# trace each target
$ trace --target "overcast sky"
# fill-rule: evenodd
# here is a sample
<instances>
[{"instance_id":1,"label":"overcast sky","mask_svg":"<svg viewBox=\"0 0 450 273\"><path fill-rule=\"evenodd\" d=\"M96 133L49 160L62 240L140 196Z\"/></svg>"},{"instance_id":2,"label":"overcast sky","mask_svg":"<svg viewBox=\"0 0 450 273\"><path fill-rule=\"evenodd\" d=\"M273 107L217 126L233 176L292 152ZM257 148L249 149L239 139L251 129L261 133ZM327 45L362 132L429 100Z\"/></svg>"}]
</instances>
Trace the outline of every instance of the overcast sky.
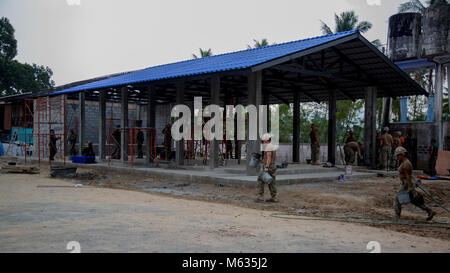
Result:
<instances>
[{"instance_id":1,"label":"overcast sky","mask_svg":"<svg viewBox=\"0 0 450 273\"><path fill-rule=\"evenodd\" d=\"M399 4L406 0L317 0L311 1L293 0L93 0L0 0L0 16L9 18L16 31L15 35L18 42L18 60L22 62L33 63L49 66L54 72L54 79L57 85L63 84L107 74L139 69L151 66L188 59L201 48L206 49L211 48L214 55L244 49L255 39L267 38L271 42L281 43L321 35L320 20L324 21L334 29L334 13L350 10L355 10L360 19L372 22L374 26L365 36L369 40L379 39L385 44L389 16L395 13Z\"/></svg>"}]
</instances>

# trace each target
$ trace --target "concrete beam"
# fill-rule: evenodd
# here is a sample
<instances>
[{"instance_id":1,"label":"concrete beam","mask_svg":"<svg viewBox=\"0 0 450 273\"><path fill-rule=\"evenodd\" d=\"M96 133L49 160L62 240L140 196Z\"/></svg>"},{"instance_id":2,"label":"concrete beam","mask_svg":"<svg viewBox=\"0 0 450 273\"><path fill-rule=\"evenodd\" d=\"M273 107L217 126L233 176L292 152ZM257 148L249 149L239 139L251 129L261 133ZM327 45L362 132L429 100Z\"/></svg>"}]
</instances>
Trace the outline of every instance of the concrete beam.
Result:
<instances>
[{"instance_id":1,"label":"concrete beam","mask_svg":"<svg viewBox=\"0 0 450 273\"><path fill-rule=\"evenodd\" d=\"M129 133L127 130L129 126L128 123L128 88L126 87L122 87L121 90L121 129L122 127L121 134L121 161L124 162L128 160L128 145Z\"/></svg>"},{"instance_id":2,"label":"concrete beam","mask_svg":"<svg viewBox=\"0 0 450 273\"><path fill-rule=\"evenodd\" d=\"M364 154L365 164L371 168L376 169L376 109L377 91L377 87L366 87L364 92L365 100L365 110L364 133Z\"/></svg>"},{"instance_id":3,"label":"concrete beam","mask_svg":"<svg viewBox=\"0 0 450 273\"><path fill-rule=\"evenodd\" d=\"M210 146L209 150L210 156L210 167L211 169L218 168L219 166L219 141L217 140L212 140L214 141L210 141ZM220 77L213 77L211 80L211 104L220 105ZM214 129L217 130L217 128Z\"/></svg>"},{"instance_id":4,"label":"concrete beam","mask_svg":"<svg viewBox=\"0 0 450 273\"><path fill-rule=\"evenodd\" d=\"M148 87L148 102L146 108L146 114L147 122L146 127L149 128L155 128L156 105L155 103L154 96L153 91L154 93L152 86ZM154 160L150 157L151 149L152 149L151 144L151 132L148 132L146 138L146 163L148 167L153 161Z\"/></svg>"},{"instance_id":5,"label":"concrete beam","mask_svg":"<svg viewBox=\"0 0 450 273\"><path fill-rule=\"evenodd\" d=\"M176 141L176 161L178 166L184 165L184 140L179 140L181 141ZM184 81L180 81L176 83L176 104L184 104L184 97L185 85Z\"/></svg>"},{"instance_id":6,"label":"concrete beam","mask_svg":"<svg viewBox=\"0 0 450 273\"><path fill-rule=\"evenodd\" d=\"M79 130L78 134L79 140L79 155L82 155L82 151L84 147L85 141L85 93L80 91L79 96Z\"/></svg>"},{"instance_id":7,"label":"concrete beam","mask_svg":"<svg viewBox=\"0 0 450 273\"><path fill-rule=\"evenodd\" d=\"M248 73L248 104L255 105L258 110L261 104L262 98L262 72L260 69L259 71ZM250 160L253 153L260 153L261 149L259 131L259 121L254 121L258 123L256 127L258 131L257 136L257 140L247 140L247 175L257 175L258 169L249 166Z\"/></svg>"},{"instance_id":8,"label":"concrete beam","mask_svg":"<svg viewBox=\"0 0 450 273\"><path fill-rule=\"evenodd\" d=\"M298 91L299 90L294 90L293 114L293 144L292 148L293 148L292 154L293 158L293 162L300 162L300 156L299 152L300 144L300 95Z\"/></svg>"},{"instance_id":9,"label":"concrete beam","mask_svg":"<svg viewBox=\"0 0 450 273\"><path fill-rule=\"evenodd\" d=\"M106 159L106 147L105 149L106 141L106 100L107 92L106 90L102 90L99 94L99 150L98 155L100 160L102 160Z\"/></svg>"}]
</instances>

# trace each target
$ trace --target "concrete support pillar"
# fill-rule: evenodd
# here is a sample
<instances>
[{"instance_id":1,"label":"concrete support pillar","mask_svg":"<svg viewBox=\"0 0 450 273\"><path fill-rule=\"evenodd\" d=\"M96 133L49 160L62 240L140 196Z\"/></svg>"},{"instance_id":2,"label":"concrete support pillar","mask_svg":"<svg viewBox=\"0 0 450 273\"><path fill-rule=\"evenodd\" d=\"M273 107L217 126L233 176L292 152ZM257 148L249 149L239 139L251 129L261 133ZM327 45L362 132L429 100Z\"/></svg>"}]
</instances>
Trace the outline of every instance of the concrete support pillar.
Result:
<instances>
[{"instance_id":1,"label":"concrete support pillar","mask_svg":"<svg viewBox=\"0 0 450 273\"><path fill-rule=\"evenodd\" d=\"M154 91L152 87L148 87L148 102L146 106L146 121L147 119L146 127L149 128L155 128L156 105L153 94ZM147 133L146 140L146 160L147 166L149 166L151 162L152 163L154 159L150 156L152 148L151 145L151 140L152 134L150 131ZM154 142L153 145L155 145Z\"/></svg>"},{"instance_id":2,"label":"concrete support pillar","mask_svg":"<svg viewBox=\"0 0 450 273\"><path fill-rule=\"evenodd\" d=\"M182 139L183 140L176 141L176 161L178 166L184 165L184 140ZM184 93L185 85L183 81L180 81L176 83L176 103L177 105L182 104L184 104Z\"/></svg>"},{"instance_id":3,"label":"concrete support pillar","mask_svg":"<svg viewBox=\"0 0 450 273\"><path fill-rule=\"evenodd\" d=\"M443 103L442 105L443 99L443 89L444 69L442 64L436 64L435 83L435 93L434 100L435 98L434 109L434 118L436 125L437 132L436 137L437 142L440 150L443 150L443 127L442 120L443 108L442 110Z\"/></svg>"},{"instance_id":4,"label":"concrete support pillar","mask_svg":"<svg viewBox=\"0 0 450 273\"><path fill-rule=\"evenodd\" d=\"M106 100L107 92L106 90L102 90L99 94L99 145L98 154L100 161L106 159L106 150L105 146L106 142Z\"/></svg>"},{"instance_id":5,"label":"concrete support pillar","mask_svg":"<svg viewBox=\"0 0 450 273\"><path fill-rule=\"evenodd\" d=\"M327 161L335 165L336 161L336 108L336 90L330 90L329 93L329 101L328 122L328 159Z\"/></svg>"},{"instance_id":6,"label":"concrete support pillar","mask_svg":"<svg viewBox=\"0 0 450 273\"><path fill-rule=\"evenodd\" d=\"M408 123L408 115L407 104L408 98L406 97L401 97L400 100L400 122L406 123L407 121Z\"/></svg>"},{"instance_id":7,"label":"concrete support pillar","mask_svg":"<svg viewBox=\"0 0 450 273\"><path fill-rule=\"evenodd\" d=\"M121 158L122 162L124 162L128 160L128 145L129 133L127 129L129 129L128 120L128 88L126 87L122 87L121 90L121 129L122 127L121 134Z\"/></svg>"},{"instance_id":8,"label":"concrete support pillar","mask_svg":"<svg viewBox=\"0 0 450 273\"><path fill-rule=\"evenodd\" d=\"M82 151L84 147L85 141L85 94L84 92L80 92L79 95L79 130L78 134L79 140L79 155L82 155Z\"/></svg>"},{"instance_id":9,"label":"concrete support pillar","mask_svg":"<svg viewBox=\"0 0 450 273\"><path fill-rule=\"evenodd\" d=\"M385 97L387 98L383 98L382 113L381 122L380 127L381 129L387 126L389 126L390 122L390 116L392 104L392 99L389 97Z\"/></svg>"},{"instance_id":10,"label":"concrete support pillar","mask_svg":"<svg viewBox=\"0 0 450 273\"><path fill-rule=\"evenodd\" d=\"M293 144L292 148L293 148L292 154L293 162L300 162L300 156L299 152L300 144L300 95L298 91L294 90L293 114Z\"/></svg>"},{"instance_id":11,"label":"concrete support pillar","mask_svg":"<svg viewBox=\"0 0 450 273\"><path fill-rule=\"evenodd\" d=\"M365 110L364 133L364 154L365 164L371 168L376 169L376 109L377 91L377 87L367 87L364 92L365 96Z\"/></svg>"},{"instance_id":12,"label":"concrete support pillar","mask_svg":"<svg viewBox=\"0 0 450 273\"><path fill-rule=\"evenodd\" d=\"M219 142L218 140L214 140L209 142L210 149L209 147L210 159L210 168L214 169L219 167ZM220 105L220 77L215 77L211 79L211 104ZM217 130L217 128L214 129Z\"/></svg>"},{"instance_id":13,"label":"concrete support pillar","mask_svg":"<svg viewBox=\"0 0 450 273\"><path fill-rule=\"evenodd\" d=\"M262 100L262 74L261 70L256 72L252 72L248 74L248 105L255 105L258 110ZM257 136L257 140L247 140L247 175L257 175L258 169L253 167L249 167L250 159L253 153L260 153L261 149L259 131L259 121L250 121L258 123L256 127L258 131Z\"/></svg>"}]
</instances>

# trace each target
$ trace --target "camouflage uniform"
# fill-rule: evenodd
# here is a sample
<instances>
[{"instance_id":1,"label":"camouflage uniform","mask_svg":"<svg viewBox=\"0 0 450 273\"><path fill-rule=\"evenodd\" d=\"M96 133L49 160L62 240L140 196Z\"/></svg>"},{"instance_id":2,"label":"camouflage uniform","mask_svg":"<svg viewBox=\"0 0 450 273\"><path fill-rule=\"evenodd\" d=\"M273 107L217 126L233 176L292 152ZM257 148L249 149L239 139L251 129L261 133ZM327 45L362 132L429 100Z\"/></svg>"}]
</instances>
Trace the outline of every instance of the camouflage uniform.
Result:
<instances>
[{"instance_id":1,"label":"camouflage uniform","mask_svg":"<svg viewBox=\"0 0 450 273\"><path fill-rule=\"evenodd\" d=\"M311 146L311 162L314 163L319 161L320 155L320 147L319 149L318 143L312 143Z\"/></svg>"},{"instance_id":2,"label":"camouflage uniform","mask_svg":"<svg viewBox=\"0 0 450 273\"><path fill-rule=\"evenodd\" d=\"M271 151L272 155L270 164L268 170L268 172L272 178L272 182L268 184L268 186L272 199L276 198L277 193L276 184L276 171L277 169L275 164L276 156L276 151ZM265 195L264 194L264 186L265 182L262 178L263 173L264 175L264 170L262 170L259 175L257 181L257 186L258 194L261 196ZM267 152L264 152L263 161L263 166L262 166L264 169L264 162L266 162L266 156Z\"/></svg>"},{"instance_id":3,"label":"camouflage uniform","mask_svg":"<svg viewBox=\"0 0 450 273\"><path fill-rule=\"evenodd\" d=\"M277 194L276 183L276 169L277 171L275 164L271 164L269 168L268 172L271 176L273 179L273 181L269 184L268 185L269 190L272 198L275 198ZM263 172L263 171L258 175L257 186L258 194L262 196L263 194L264 196L264 187L265 183L262 178Z\"/></svg>"},{"instance_id":4,"label":"camouflage uniform","mask_svg":"<svg viewBox=\"0 0 450 273\"><path fill-rule=\"evenodd\" d=\"M355 161L355 152L353 148L347 145L345 145L344 148L345 160L347 165L352 165Z\"/></svg>"},{"instance_id":5,"label":"camouflage uniform","mask_svg":"<svg viewBox=\"0 0 450 273\"><path fill-rule=\"evenodd\" d=\"M406 178L400 178L401 180L401 184L397 192L397 194L401 193L402 192L408 191L408 182ZM402 206L402 205L399 201L397 195L396 196L394 202L394 207L396 215L400 217ZM415 177L411 177L411 183L412 187L411 194L413 196L415 196L420 193L416 193L416 188L417 186ZM419 205L415 204L414 205L425 211L430 215L433 211L423 203ZM402 163L399 169L400 170L403 166L405 164L411 164L409 161L405 163Z\"/></svg>"}]
</instances>

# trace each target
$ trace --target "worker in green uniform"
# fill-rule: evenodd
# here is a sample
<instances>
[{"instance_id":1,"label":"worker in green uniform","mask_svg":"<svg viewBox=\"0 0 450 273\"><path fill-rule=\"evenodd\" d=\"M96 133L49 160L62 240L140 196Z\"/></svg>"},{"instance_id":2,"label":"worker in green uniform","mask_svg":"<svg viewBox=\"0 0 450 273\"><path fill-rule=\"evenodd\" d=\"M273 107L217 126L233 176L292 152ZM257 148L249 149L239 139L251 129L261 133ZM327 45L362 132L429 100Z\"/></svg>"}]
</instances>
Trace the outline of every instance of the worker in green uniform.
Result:
<instances>
[{"instance_id":1,"label":"worker in green uniform","mask_svg":"<svg viewBox=\"0 0 450 273\"><path fill-rule=\"evenodd\" d=\"M264 173L268 173L271 176L272 180L268 183L268 187L270 192L271 198L266 202L278 202L277 196L276 179L276 170L277 170L275 162L276 158L276 151L275 147L271 143L271 135L267 133L260 138L263 142L264 152L262 162L263 167L263 171L259 175L257 181L257 186L258 196L255 202L260 202L264 200L264 188L266 183L263 178Z\"/></svg>"}]
</instances>

